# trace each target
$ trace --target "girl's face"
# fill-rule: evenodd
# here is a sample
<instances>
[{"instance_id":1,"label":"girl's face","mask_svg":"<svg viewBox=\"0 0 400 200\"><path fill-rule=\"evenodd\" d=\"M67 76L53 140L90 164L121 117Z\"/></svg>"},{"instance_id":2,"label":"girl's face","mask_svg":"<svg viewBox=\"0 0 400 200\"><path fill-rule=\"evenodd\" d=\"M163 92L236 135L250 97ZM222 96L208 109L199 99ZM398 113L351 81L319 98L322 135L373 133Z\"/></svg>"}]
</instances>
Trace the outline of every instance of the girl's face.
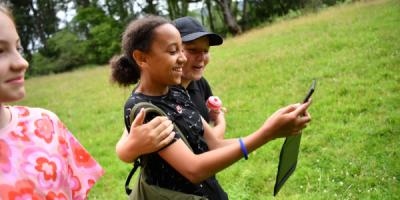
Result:
<instances>
[{"instance_id":1,"label":"girl's face","mask_svg":"<svg viewBox=\"0 0 400 200\"><path fill-rule=\"evenodd\" d=\"M14 24L10 18L6 15L0 11L0 78L0 103L7 102L11 102L19 100L23 98L25 94L24 82L24 78L25 72L28 67L28 63L22 56L20 52L21 48L19 37Z\"/></svg>"},{"instance_id":2,"label":"girl's face","mask_svg":"<svg viewBox=\"0 0 400 200\"><path fill-rule=\"evenodd\" d=\"M162 85L176 85L181 83L182 69L183 66L186 61L186 57L183 53L183 48L181 39L180 34L174 26L170 24L164 24L154 29L153 37L153 41L151 45L149 53L145 53L147 66L145 70L148 72L148 78L154 83Z\"/></svg>"},{"instance_id":3,"label":"girl's face","mask_svg":"<svg viewBox=\"0 0 400 200\"><path fill-rule=\"evenodd\" d=\"M199 80L203 75L204 70L206 66L209 62L209 41L207 36L205 36L197 39L193 41L184 43L184 51L186 58L187 56L187 61L184 67L183 68L183 74L182 79L184 79L190 81L195 80Z\"/></svg>"}]
</instances>

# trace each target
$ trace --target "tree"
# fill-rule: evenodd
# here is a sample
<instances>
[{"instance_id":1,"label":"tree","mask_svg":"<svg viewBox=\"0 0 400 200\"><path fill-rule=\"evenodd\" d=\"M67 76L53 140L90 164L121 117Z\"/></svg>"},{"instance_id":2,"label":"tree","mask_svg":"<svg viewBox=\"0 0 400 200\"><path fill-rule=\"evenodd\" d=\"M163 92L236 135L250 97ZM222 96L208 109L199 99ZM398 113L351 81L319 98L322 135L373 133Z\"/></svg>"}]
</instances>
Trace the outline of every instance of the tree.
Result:
<instances>
[{"instance_id":1,"label":"tree","mask_svg":"<svg viewBox=\"0 0 400 200\"><path fill-rule=\"evenodd\" d=\"M236 35L241 33L242 31L241 27L239 26L233 13L231 9L231 0L215 0L218 4L223 12L224 20L227 26L229 31L232 35Z\"/></svg>"},{"instance_id":2,"label":"tree","mask_svg":"<svg viewBox=\"0 0 400 200\"><path fill-rule=\"evenodd\" d=\"M214 32L215 32L214 20L213 19L212 5L212 1L210 0L205 0L206 8L207 6L208 19L211 31Z\"/></svg>"},{"instance_id":3,"label":"tree","mask_svg":"<svg viewBox=\"0 0 400 200\"><path fill-rule=\"evenodd\" d=\"M175 19L180 17L187 16L188 10L188 8L189 2L185 0L166 0L167 2L168 7L168 11L170 19Z\"/></svg>"},{"instance_id":4,"label":"tree","mask_svg":"<svg viewBox=\"0 0 400 200\"><path fill-rule=\"evenodd\" d=\"M17 26L18 32L21 38L21 44L24 49L24 53L30 61L32 57L32 51L34 51L41 47L46 46L46 42L49 37L53 34L58 31L58 26L59 20L56 15L57 10L61 8L65 0L7 0L6 2L10 3L12 7L15 19Z\"/></svg>"},{"instance_id":5,"label":"tree","mask_svg":"<svg viewBox=\"0 0 400 200\"><path fill-rule=\"evenodd\" d=\"M145 0L146 4L145 5L142 9L141 12L145 14L148 14L159 15L160 13L157 8L158 6L158 1L150 0Z\"/></svg>"},{"instance_id":6,"label":"tree","mask_svg":"<svg viewBox=\"0 0 400 200\"><path fill-rule=\"evenodd\" d=\"M121 24L125 24L129 22L129 20L136 18L136 14L134 13L133 2L129 0L105 0L105 10L107 11L108 15L112 17L117 20L119 20Z\"/></svg>"},{"instance_id":7,"label":"tree","mask_svg":"<svg viewBox=\"0 0 400 200\"><path fill-rule=\"evenodd\" d=\"M124 24L120 23L111 16L108 16L105 11L98 7L91 6L91 7L82 8L78 9L77 15L73 19L72 25L75 32L79 34L86 48L87 57L87 61L91 63L102 64L106 63L112 56L114 54L120 50L119 41L123 28Z\"/></svg>"}]
</instances>

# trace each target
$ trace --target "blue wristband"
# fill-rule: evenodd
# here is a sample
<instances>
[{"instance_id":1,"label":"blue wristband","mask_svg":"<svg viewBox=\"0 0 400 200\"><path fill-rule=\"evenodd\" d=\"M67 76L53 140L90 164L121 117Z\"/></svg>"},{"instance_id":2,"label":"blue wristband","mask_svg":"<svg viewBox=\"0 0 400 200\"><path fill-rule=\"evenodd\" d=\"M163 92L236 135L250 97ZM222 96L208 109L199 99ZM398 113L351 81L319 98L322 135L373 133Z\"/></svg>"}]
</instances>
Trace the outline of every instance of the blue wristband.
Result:
<instances>
[{"instance_id":1,"label":"blue wristband","mask_svg":"<svg viewBox=\"0 0 400 200\"><path fill-rule=\"evenodd\" d=\"M245 160L249 159L248 158L248 153L243 141L240 137L239 140L239 141L242 152Z\"/></svg>"}]
</instances>

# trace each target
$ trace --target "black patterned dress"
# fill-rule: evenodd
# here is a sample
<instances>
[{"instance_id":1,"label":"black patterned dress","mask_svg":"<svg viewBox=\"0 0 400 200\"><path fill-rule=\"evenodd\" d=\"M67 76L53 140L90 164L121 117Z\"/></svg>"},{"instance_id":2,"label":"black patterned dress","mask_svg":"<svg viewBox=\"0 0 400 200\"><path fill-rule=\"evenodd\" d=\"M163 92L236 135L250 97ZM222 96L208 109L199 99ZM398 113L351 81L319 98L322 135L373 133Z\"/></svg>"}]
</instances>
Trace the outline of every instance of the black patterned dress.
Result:
<instances>
[{"instance_id":1,"label":"black patterned dress","mask_svg":"<svg viewBox=\"0 0 400 200\"><path fill-rule=\"evenodd\" d=\"M130 130L130 116L131 108L136 104L140 102L149 102L155 105L164 111L170 120L174 122L179 128L189 143L195 154L199 154L208 151L208 147L206 142L203 137L204 131L200 115L190 98L183 88L179 86L170 87L168 94L161 96L148 96L134 91L126 102L124 111L125 119L125 124L128 130ZM228 199L227 195L223 190L214 176L207 179L199 184L194 184L184 177L165 161L164 161L157 152L145 155L141 159L145 159L146 163L145 173L147 183L150 184L169 189L195 195L204 196L212 200L224 200ZM175 138L171 144L181 137L176 133ZM147 119L146 115L146 121L150 121L152 119Z\"/></svg>"}]
</instances>

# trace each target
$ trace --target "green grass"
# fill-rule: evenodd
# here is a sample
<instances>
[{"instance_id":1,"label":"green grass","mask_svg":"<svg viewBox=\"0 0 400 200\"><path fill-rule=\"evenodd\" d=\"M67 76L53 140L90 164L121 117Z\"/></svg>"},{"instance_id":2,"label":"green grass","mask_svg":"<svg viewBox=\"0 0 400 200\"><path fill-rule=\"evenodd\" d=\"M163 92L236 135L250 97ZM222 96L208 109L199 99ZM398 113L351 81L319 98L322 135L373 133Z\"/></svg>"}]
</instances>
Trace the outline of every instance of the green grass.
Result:
<instances>
[{"instance_id":1,"label":"green grass","mask_svg":"<svg viewBox=\"0 0 400 200\"><path fill-rule=\"evenodd\" d=\"M220 181L232 200L285 199L400 199L400 107L400 0L377 0L337 6L318 13L276 23L225 41L224 45L212 48L212 61L208 67L206 75L216 94L220 96L229 111L227 115L228 127L226 137L244 136L258 128L273 111L282 106L300 101L305 94L313 78L317 79L318 83L310 111L313 121L304 132L298 168L275 199L272 196L280 148L283 140L276 140L252 153L248 161L242 160L218 174ZM108 83L109 68L100 67L27 80L27 98L18 104L47 108L55 112L105 169L106 173L90 192L90 199L125 199L123 186L130 167L117 159L114 152L114 147L124 127L122 109L125 100L130 93L130 89L121 89Z\"/></svg>"}]
</instances>

